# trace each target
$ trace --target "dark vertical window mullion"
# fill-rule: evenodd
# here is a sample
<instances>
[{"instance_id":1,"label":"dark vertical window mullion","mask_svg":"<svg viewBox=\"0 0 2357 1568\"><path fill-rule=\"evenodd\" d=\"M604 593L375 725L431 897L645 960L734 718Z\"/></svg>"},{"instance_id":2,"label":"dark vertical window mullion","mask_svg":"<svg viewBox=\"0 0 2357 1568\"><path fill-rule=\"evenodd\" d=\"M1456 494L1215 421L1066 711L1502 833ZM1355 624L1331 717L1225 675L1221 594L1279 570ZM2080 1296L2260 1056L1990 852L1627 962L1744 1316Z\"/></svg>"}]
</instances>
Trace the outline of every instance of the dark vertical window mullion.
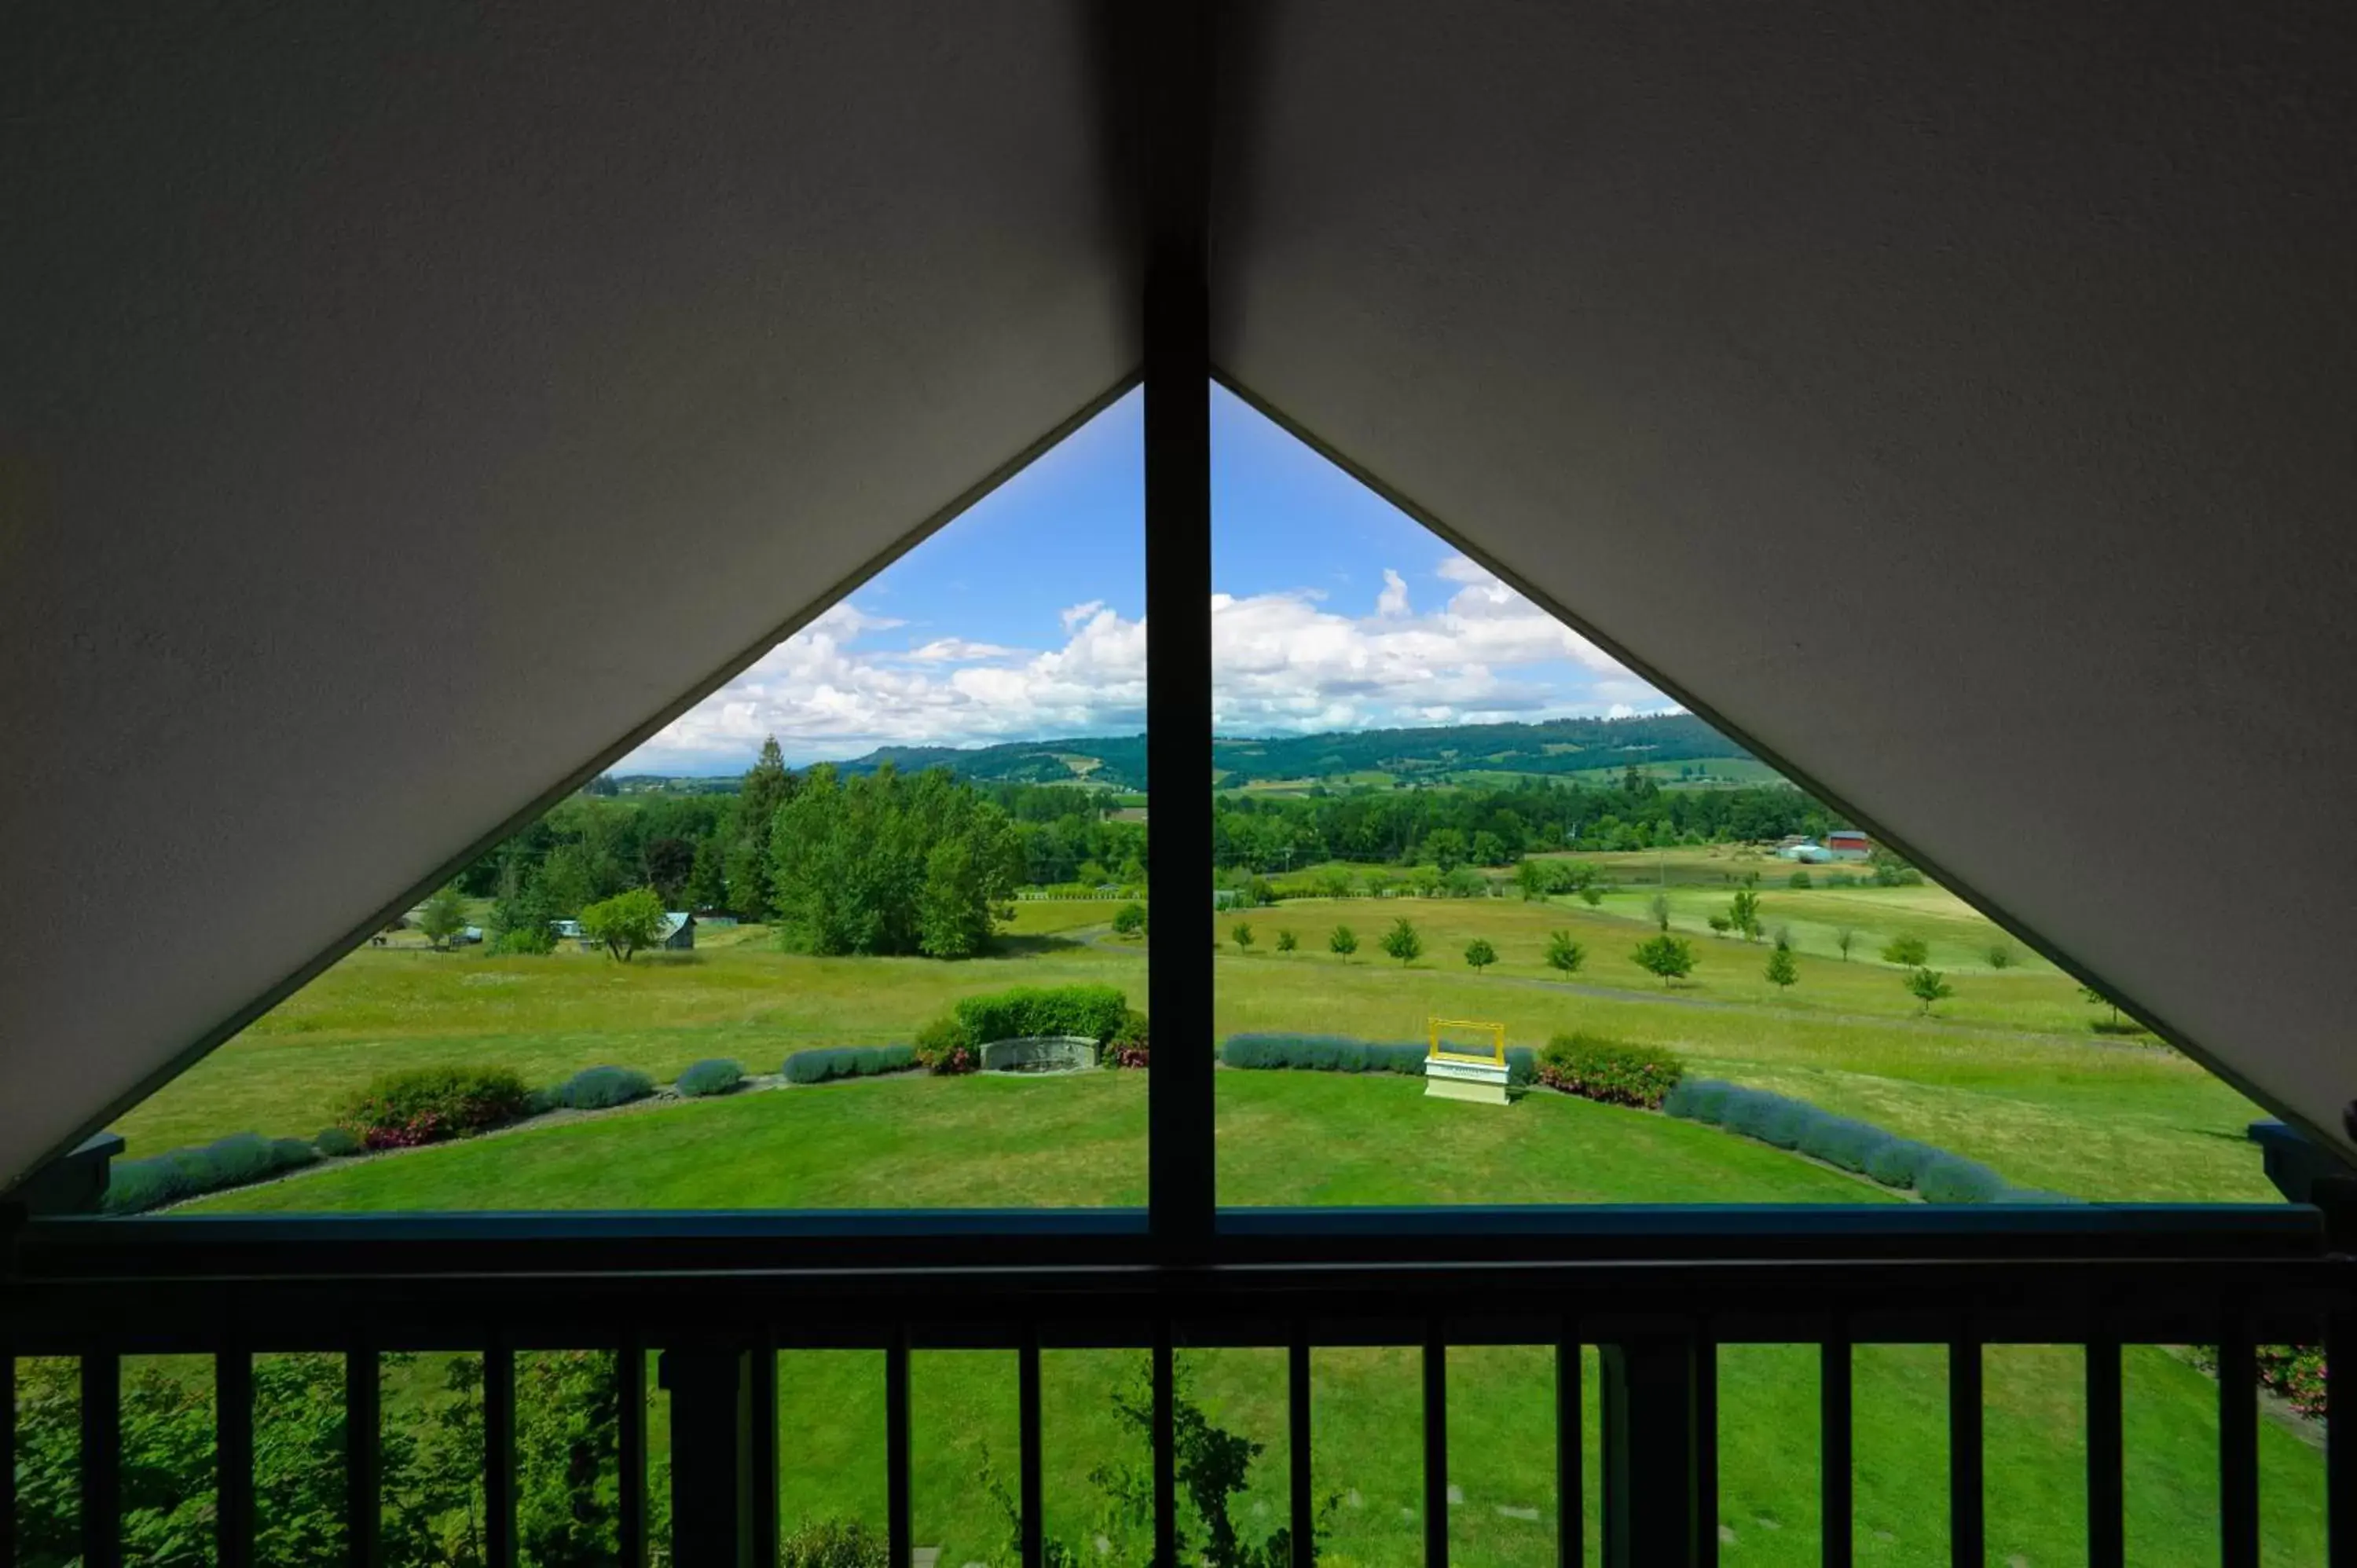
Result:
<instances>
[{"instance_id":1,"label":"dark vertical window mullion","mask_svg":"<svg viewBox=\"0 0 2357 1568\"><path fill-rule=\"evenodd\" d=\"M1146 8L1140 32L1145 131L1144 447L1149 796L1157 801L1153 848L1163 886L1174 898L1211 868L1211 704L1210 354L1206 280L1209 117L1207 9L1190 0L1160 0ZM1210 1239L1214 1211L1211 950L1204 943L1163 943L1149 961L1148 1006L1161 1045L1149 1090L1148 1197L1155 1237L1174 1249L1197 1249Z\"/></svg>"},{"instance_id":2,"label":"dark vertical window mullion","mask_svg":"<svg viewBox=\"0 0 2357 1568\"><path fill-rule=\"evenodd\" d=\"M250 1351L239 1348L220 1349L215 1356L216 1455L216 1568L250 1568L254 1560L253 1418L253 1359Z\"/></svg>"},{"instance_id":3,"label":"dark vertical window mullion","mask_svg":"<svg viewBox=\"0 0 2357 1568\"><path fill-rule=\"evenodd\" d=\"M1555 1414L1558 1555L1560 1568L1584 1568L1584 1448L1581 1337L1577 1324L1566 1324L1556 1348L1556 1404Z\"/></svg>"},{"instance_id":4,"label":"dark vertical window mullion","mask_svg":"<svg viewBox=\"0 0 2357 1568\"><path fill-rule=\"evenodd\" d=\"M2219 1340L2218 1357L2221 1559L2222 1568L2259 1568L2256 1380L2255 1351L2245 1325L2232 1319Z\"/></svg>"},{"instance_id":5,"label":"dark vertical window mullion","mask_svg":"<svg viewBox=\"0 0 2357 1568\"><path fill-rule=\"evenodd\" d=\"M2090 1568L2125 1568L2121 1347L2115 1339L2096 1339L2085 1347L2086 1485Z\"/></svg>"},{"instance_id":6,"label":"dark vertical window mullion","mask_svg":"<svg viewBox=\"0 0 2357 1568\"><path fill-rule=\"evenodd\" d=\"M1310 1346L1307 1325L1297 1325L1288 1350L1288 1459L1292 1568L1314 1568L1316 1552L1311 1434Z\"/></svg>"},{"instance_id":7,"label":"dark vertical window mullion","mask_svg":"<svg viewBox=\"0 0 2357 1568\"><path fill-rule=\"evenodd\" d=\"M1977 1338L1964 1334L1950 1344L1949 1389L1951 1558L1959 1568L1981 1568L1984 1562L1983 1396L1982 1348Z\"/></svg>"},{"instance_id":8,"label":"dark vertical window mullion","mask_svg":"<svg viewBox=\"0 0 2357 1568\"><path fill-rule=\"evenodd\" d=\"M379 1355L372 1348L350 1348L346 1353L346 1512L347 1560L352 1568L378 1568L382 1561L380 1520L381 1458L381 1389Z\"/></svg>"},{"instance_id":9,"label":"dark vertical window mullion","mask_svg":"<svg viewBox=\"0 0 2357 1568\"><path fill-rule=\"evenodd\" d=\"M121 1498L121 1363L112 1350L85 1352L81 1362L81 1532L83 1545L82 1568L122 1568Z\"/></svg>"}]
</instances>

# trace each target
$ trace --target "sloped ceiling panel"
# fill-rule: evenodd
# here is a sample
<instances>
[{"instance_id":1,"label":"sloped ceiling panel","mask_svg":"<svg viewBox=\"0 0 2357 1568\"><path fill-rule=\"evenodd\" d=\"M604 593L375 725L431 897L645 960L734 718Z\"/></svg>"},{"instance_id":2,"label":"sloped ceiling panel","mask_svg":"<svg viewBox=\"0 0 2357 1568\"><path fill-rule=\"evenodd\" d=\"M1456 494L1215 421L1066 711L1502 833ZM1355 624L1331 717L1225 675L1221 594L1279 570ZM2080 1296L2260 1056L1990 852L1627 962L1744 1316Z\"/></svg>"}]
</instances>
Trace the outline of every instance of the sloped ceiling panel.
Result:
<instances>
[{"instance_id":1,"label":"sloped ceiling panel","mask_svg":"<svg viewBox=\"0 0 2357 1568\"><path fill-rule=\"evenodd\" d=\"M2336 1135L2357 1083L2346 953L2357 850L2356 618L2357 223L2357 12L2342 5L1586 4L1427 5L1406 0L1279 0L1227 67L1214 239L1215 356L1244 388L2111 983L2271 1101Z\"/></svg>"},{"instance_id":2,"label":"sloped ceiling panel","mask_svg":"<svg viewBox=\"0 0 2357 1568\"><path fill-rule=\"evenodd\" d=\"M0 908L0 1186L382 907L799 614L1128 373L1138 357L1129 208L1111 167L1095 11L1054 0L723 7L549 4L318 6L242 0L221 6L13 6L0 24L0 725L9 897Z\"/></svg>"}]
</instances>

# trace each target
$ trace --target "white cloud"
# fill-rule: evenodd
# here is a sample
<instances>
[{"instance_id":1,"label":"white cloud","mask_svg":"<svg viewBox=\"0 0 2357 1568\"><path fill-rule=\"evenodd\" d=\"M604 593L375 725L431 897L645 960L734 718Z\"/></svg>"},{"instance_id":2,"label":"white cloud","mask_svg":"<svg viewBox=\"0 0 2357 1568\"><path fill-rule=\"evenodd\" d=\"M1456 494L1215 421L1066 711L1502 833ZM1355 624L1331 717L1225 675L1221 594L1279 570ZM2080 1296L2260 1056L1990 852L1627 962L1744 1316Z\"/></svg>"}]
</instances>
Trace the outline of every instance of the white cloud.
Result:
<instances>
[{"instance_id":1,"label":"white cloud","mask_svg":"<svg viewBox=\"0 0 2357 1568\"><path fill-rule=\"evenodd\" d=\"M1405 579L1389 569L1372 617L1333 613L1310 591L1212 596L1215 727L1235 735L1672 710L1665 698L1463 555L1450 555L1437 570L1456 590L1437 613L1413 615ZM1094 599L1061 611L1062 646L1039 651L943 636L899 652L854 645L906 622L868 613L849 601L835 607L673 724L622 765L623 771L740 768L772 733L793 761L856 756L882 744L981 745L1001 740L1137 731L1145 723L1145 627Z\"/></svg>"},{"instance_id":2,"label":"white cloud","mask_svg":"<svg viewBox=\"0 0 2357 1568\"><path fill-rule=\"evenodd\" d=\"M1023 653L1022 650L951 637L933 639L908 651L902 658L914 662L966 662L1011 657Z\"/></svg>"}]
</instances>

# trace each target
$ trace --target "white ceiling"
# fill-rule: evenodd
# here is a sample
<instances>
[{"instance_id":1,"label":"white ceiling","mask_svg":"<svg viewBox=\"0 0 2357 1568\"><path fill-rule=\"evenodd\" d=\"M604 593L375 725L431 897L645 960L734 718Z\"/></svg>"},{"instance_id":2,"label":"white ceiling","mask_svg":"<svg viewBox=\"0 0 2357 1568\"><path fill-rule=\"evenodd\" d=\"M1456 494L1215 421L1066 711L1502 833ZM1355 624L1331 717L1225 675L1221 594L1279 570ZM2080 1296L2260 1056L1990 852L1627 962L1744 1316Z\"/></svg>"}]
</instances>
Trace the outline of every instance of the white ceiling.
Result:
<instances>
[{"instance_id":1,"label":"white ceiling","mask_svg":"<svg viewBox=\"0 0 2357 1568\"><path fill-rule=\"evenodd\" d=\"M211 7L10 7L0 18L0 653L1 814L15 897L0 906L0 1180L26 1165L656 713L840 591L868 564L1130 372L1138 356L1130 209L1112 163L1086 7L1053 0L999 0L954 27L929 3L775 7L442 4L324 8L252 1Z\"/></svg>"},{"instance_id":2,"label":"white ceiling","mask_svg":"<svg viewBox=\"0 0 2357 1568\"><path fill-rule=\"evenodd\" d=\"M2336 1135L2357 1087L2356 1004L2341 972L2357 887L2357 10L2343 5L1667 3L1434 7L1406 0L1286 0L1238 53L1222 124L1249 124L1215 231L1216 358L1250 391L1536 593L1589 625L2154 1014L2255 1090Z\"/></svg>"},{"instance_id":3,"label":"white ceiling","mask_svg":"<svg viewBox=\"0 0 2357 1568\"><path fill-rule=\"evenodd\" d=\"M0 1175L24 1170L448 863L803 616L1127 375L1139 349L1114 88L1084 4L807 5L699 16L692 7L411 5L336 13L244 0L195 19L71 8L0 16L0 508L1 802L16 894L0 911ZM2357 1086L2337 964L2357 840L2338 797L2357 771L2346 592L2357 466L2348 12L2305 6L1283 3L1252 6L1224 86L1213 290L1220 363L1251 393L2137 1000L2278 1104L2332 1129Z\"/></svg>"}]
</instances>

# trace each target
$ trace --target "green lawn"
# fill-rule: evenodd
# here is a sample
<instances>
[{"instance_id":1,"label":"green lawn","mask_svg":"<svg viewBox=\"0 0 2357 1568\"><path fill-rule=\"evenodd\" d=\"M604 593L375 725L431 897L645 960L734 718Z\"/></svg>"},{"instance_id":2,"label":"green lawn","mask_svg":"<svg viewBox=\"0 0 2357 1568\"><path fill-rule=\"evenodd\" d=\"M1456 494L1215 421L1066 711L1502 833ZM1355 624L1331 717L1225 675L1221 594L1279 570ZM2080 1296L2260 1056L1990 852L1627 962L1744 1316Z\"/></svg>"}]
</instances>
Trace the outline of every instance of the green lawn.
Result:
<instances>
[{"instance_id":1,"label":"green lawn","mask_svg":"<svg viewBox=\"0 0 2357 1568\"><path fill-rule=\"evenodd\" d=\"M1469 1568L1551 1568L1555 1536L1553 1352L1538 1347L1458 1347L1448 1358L1452 1559ZM1330 1568L1420 1562L1420 1380L1413 1349L1321 1348L1312 1355L1313 1464L1317 1494L1335 1499L1321 1560ZM1719 1354L1722 1561L1801 1567L1818 1562L1816 1351L1806 1346L1725 1346ZM1984 1351L1987 1520L1991 1563L2067 1563L2084 1560L2083 1445L2075 1351L2007 1345ZM1862 1564L1945 1564L1945 1349L1877 1344L1856 1351L1855 1544ZM1012 1487L1017 1445L1015 1357L1006 1352L920 1351L911 1359L913 1522L918 1543L942 1546L944 1563L993 1561L1005 1540L1003 1519L985 1490L986 1470ZM2164 1568L2216 1562L2214 1385L2171 1351L2132 1348L2123 1362L2128 1560ZM784 1521L836 1514L882 1527L885 1512L881 1354L791 1350L780 1356L780 1494ZM1142 1352L1049 1350L1041 1357L1046 1530L1088 1552L1102 1501L1089 1473L1106 1460L1143 1453L1135 1433L1114 1416L1109 1394L1144 1367ZM1285 1354L1275 1348L1181 1351L1181 1375L1211 1420L1265 1445L1235 1514L1251 1540L1286 1518ZM2300 1568L2322 1561L2324 1510L2321 1456L2309 1438L2271 1419L2260 1426L2263 1560L2271 1568ZM1583 1354L1587 1560L1598 1560L1598 1369L1593 1349ZM387 1369L387 1409L446 1405L439 1355ZM668 1487L668 1400L650 1391L651 1487ZM163 1358L172 1371L207 1388L211 1375L202 1358ZM261 1411L264 1436L290 1412Z\"/></svg>"},{"instance_id":2,"label":"green lawn","mask_svg":"<svg viewBox=\"0 0 2357 1568\"><path fill-rule=\"evenodd\" d=\"M1764 950L1700 934L1695 983L1666 994L1624 956L1646 929L1642 891L1613 894L1601 910L1511 900L1305 902L1248 915L1263 939L1248 955L1222 940L1215 961L1217 1032L1279 1028L1415 1039L1429 1015L1498 1019L1522 1045L1572 1027L1676 1047L1698 1071L1784 1090L1987 1161L2016 1183L2114 1198L2267 1198L2255 1152L2240 1136L2254 1108L2173 1052L2093 1037L2071 982L2041 965L1954 974L1960 995L1921 1020L1886 965L1829 956L1803 934L1850 911L1770 886L1765 912L1801 938L1803 984L1781 996L1758 974ZM443 1062L503 1063L540 1083L604 1060L669 1077L694 1058L726 1054L764 1070L793 1048L902 1040L961 995L1017 984L1108 980L1144 1004L1142 949L1103 940L1113 905L1025 905L1005 955L964 964L781 955L758 928L713 936L692 961L622 965L576 951L537 960L363 949L123 1122L139 1153L245 1129L307 1134L345 1094L387 1068ZM337 1167L210 1200L204 1210L1048 1204L1129 1205L1143 1201L1146 1074L1103 1073L1059 1079L889 1078L649 1108ZM1413 1079L1225 1070L1216 1079L1223 1202L1891 1201L1873 1187L1716 1130L1539 1093L1504 1111L1426 1100ZM1462 1563L1535 1565L1552 1560L1550 1359L1535 1348L1466 1348L1451 1353L1453 1540ZM1408 1351L1326 1350L1316 1358L1318 1488L1338 1498L1326 1562L1341 1568L1411 1563L1420 1542L1416 1368ZM1814 1366L1803 1348L1731 1347L1722 1365L1724 1562L1809 1563L1816 1559ZM1987 1360L1992 1563L2061 1563L2083 1555L2076 1362L2065 1352L1998 1347ZM1858 1352L1858 1561L1944 1562L1944 1354L1936 1348L1868 1347ZM2132 1560L2166 1565L2214 1560L2214 1384L2166 1350L2136 1349L2127 1363ZM1000 1532L979 1476L984 1444L1003 1474L1015 1457L1012 1357L942 1351L917 1360L917 1532L952 1565L988 1558ZM791 1352L784 1361L781 1445L785 1512L883 1515L878 1360L873 1355ZM1055 1351L1047 1357L1049 1528L1085 1544L1096 1509L1088 1469L1124 1440L1105 1400L1124 1357ZM1217 1418L1268 1443L1244 1516L1255 1531L1282 1517L1284 1379L1275 1352L1222 1351L1193 1358L1198 1391ZM2269 1564L2313 1563L2321 1553L2322 1466L2301 1433L2271 1420L2261 1434ZM1984 937L1935 889L1857 889L1860 929L1915 922L1962 954ZM1712 858L1687 851L1669 870L1679 929L1726 897ZM1425 931L1426 954L1407 969L1376 956L1372 940L1404 912ZM1548 929L1571 929L1591 955L1568 985L1538 961ZM1367 945L1349 962L1325 952L1325 932L1347 919ZM1494 942L1503 961L1478 976L1458 957L1474 935ZM1305 950L1268 950L1289 927Z\"/></svg>"},{"instance_id":3,"label":"green lawn","mask_svg":"<svg viewBox=\"0 0 2357 1568\"><path fill-rule=\"evenodd\" d=\"M886 1078L619 1113L362 1162L195 1205L203 1211L970 1203L1134 1204L1141 1200L1146 1075L1104 1072L1059 1079ZM1296 1072L1221 1073L1223 1199L1237 1203L1727 1200L1890 1201L1853 1179L1709 1128L1542 1093L1503 1110L1426 1100L1414 1079ZM1553 1560L1551 1359L1542 1348L1509 1347L1451 1351L1453 1549L1462 1563L1536 1566ZM1364 1565L1414 1563L1419 1541L1418 1376L1409 1350L1327 1349L1314 1359L1318 1489L1339 1501L1326 1561ZM1801 1564L1816 1561L1815 1363L1805 1347L1727 1347L1722 1353L1722 1522L1735 1534L1726 1561ZM2066 1350L2000 1347L1986 1351L1991 1562L2065 1563L2083 1555L2077 1360ZM1878 1345L1858 1352L1857 1477L1859 1562L1944 1563L1944 1351ZM952 1562L983 1561L998 1542L998 1517L983 1483L985 1455L1005 1478L1016 1455L1012 1356L935 1351L915 1360L916 1531ZM2170 1353L2137 1348L2127 1359L2126 1436L2135 1561L2198 1564L2214 1556L2214 1384ZM780 1365L784 1516L843 1513L882 1522L880 1359L854 1352L788 1352ZM1106 1398L1134 1359L1112 1352L1050 1352L1044 1363L1049 1529L1079 1542L1090 1538L1098 1504L1087 1472L1127 1441ZM1243 1516L1262 1531L1283 1519L1283 1366L1279 1352L1226 1350L1190 1357L1196 1389L1213 1418L1268 1444ZM2316 1562L2322 1531L2321 1459L2304 1434L2270 1420L2261 1434L2269 1564Z\"/></svg>"},{"instance_id":4,"label":"green lawn","mask_svg":"<svg viewBox=\"0 0 2357 1568\"><path fill-rule=\"evenodd\" d=\"M1107 1071L1067 1077L934 1079L914 1075L748 1093L522 1130L446 1146L346 1163L273 1185L239 1189L190 1207L193 1212L668 1208L692 1208L1143 1205L1147 1075ZM1705 1126L1538 1092L1504 1110L1426 1099L1417 1079L1298 1072L1222 1072L1222 1199L1236 1204L1376 1204L1451 1202L1886 1202L1890 1197L1870 1185Z\"/></svg>"}]
</instances>

